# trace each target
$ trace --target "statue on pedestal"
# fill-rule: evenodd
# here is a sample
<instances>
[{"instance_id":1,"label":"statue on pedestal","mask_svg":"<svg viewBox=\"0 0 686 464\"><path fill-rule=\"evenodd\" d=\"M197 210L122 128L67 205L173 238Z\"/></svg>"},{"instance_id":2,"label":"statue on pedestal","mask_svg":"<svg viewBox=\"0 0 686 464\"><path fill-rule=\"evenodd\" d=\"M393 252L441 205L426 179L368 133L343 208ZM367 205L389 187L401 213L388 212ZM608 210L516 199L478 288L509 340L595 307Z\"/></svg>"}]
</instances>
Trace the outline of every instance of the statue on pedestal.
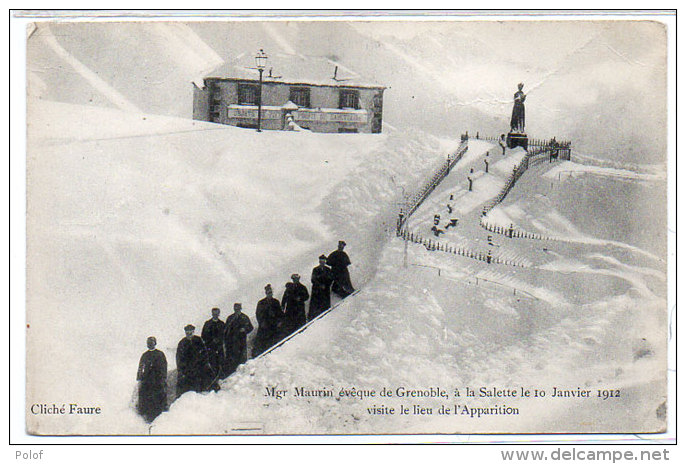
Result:
<instances>
[{"instance_id":1,"label":"statue on pedestal","mask_svg":"<svg viewBox=\"0 0 686 464\"><path fill-rule=\"evenodd\" d=\"M526 99L526 95L523 91L523 83L518 83L518 90L514 95L514 103L512 112L511 123L510 122L511 129L507 136L507 146L510 148L522 147L526 150L528 147L528 138L525 132L525 108L524 103Z\"/></svg>"},{"instance_id":2,"label":"statue on pedestal","mask_svg":"<svg viewBox=\"0 0 686 464\"><path fill-rule=\"evenodd\" d=\"M525 108L524 104L526 96L522 90L523 88L523 83L518 83L518 91L514 95L514 102L511 120L511 132L524 133L525 129Z\"/></svg>"}]
</instances>

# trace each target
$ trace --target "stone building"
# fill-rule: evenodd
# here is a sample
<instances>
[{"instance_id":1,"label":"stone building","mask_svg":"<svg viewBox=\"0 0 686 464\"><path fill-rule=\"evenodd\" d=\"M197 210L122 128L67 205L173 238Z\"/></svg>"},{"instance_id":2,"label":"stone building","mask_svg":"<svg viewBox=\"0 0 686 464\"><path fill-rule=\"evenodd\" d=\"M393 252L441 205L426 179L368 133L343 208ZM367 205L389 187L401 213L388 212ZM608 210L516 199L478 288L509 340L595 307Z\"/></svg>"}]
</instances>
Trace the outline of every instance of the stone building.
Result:
<instances>
[{"instance_id":1,"label":"stone building","mask_svg":"<svg viewBox=\"0 0 686 464\"><path fill-rule=\"evenodd\" d=\"M364 81L353 71L330 59L309 57L298 55L279 55L269 58L263 74L261 128L265 130L288 130L290 120L302 128L317 132L340 133L380 133L382 128L383 94L386 87ZM193 119L248 128L256 128L259 96L259 72L247 56L232 63L225 63L212 71L202 79L201 87L193 82Z\"/></svg>"}]
</instances>

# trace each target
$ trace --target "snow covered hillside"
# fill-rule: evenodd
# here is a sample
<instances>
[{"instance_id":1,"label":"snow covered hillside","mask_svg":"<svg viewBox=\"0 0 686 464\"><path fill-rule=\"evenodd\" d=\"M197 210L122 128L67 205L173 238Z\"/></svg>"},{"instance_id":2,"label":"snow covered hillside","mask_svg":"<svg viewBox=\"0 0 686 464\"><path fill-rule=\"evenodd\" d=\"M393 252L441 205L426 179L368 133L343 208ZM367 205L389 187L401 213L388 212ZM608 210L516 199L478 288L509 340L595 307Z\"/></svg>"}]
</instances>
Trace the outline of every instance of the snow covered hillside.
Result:
<instances>
[{"instance_id":1,"label":"snow covered hillside","mask_svg":"<svg viewBox=\"0 0 686 464\"><path fill-rule=\"evenodd\" d=\"M517 227L529 227L524 218L556 218L567 237L597 237L593 240L540 240L512 239L492 234L479 226L481 207L497 193L501 177L523 153L510 150L499 162L509 168L498 170L495 162L488 174L481 172L472 192L465 191L465 172L481 163L486 151L497 149L484 142L470 141L470 151L409 221L409 228L428 237L436 207L444 208L452 192L459 224L437 240L455 240L482 252L506 253L528 263L524 268L486 263L393 239L379 256L378 272L359 293L267 357L250 361L224 383L220 393L184 395L153 423L152 433L171 434L192 430L197 433L387 433L422 432L449 433L500 432L658 431L664 427L666 345L663 332L666 322L666 288L665 263L653 254L663 250L643 250L629 244L606 240L597 221L562 216L554 206L569 214L560 200L570 190L587 209L581 218L604 216L606 205L574 187L580 178L566 178L552 182L545 174L560 165L539 164L527 171L500 207L509 211ZM504 389L545 389L549 394L545 400L514 398L464 398L464 386ZM441 404L454 404L476 408L518 408L518 414L436 415ZM420 398L377 396L382 388L413 390L445 389L449 397ZM582 389L593 393L589 398L550 398L553 388L575 391ZM399 408L417 405L434 408L432 415L398 415ZM596 391L621 390L621 396L607 401L597 397ZM633 216L628 208L618 208L610 222ZM376 397L351 396L353 386L358 392L376 390ZM633 185L638 190L664 189L664 184ZM289 391L281 399L266 393L272 388ZM545 210L540 206L541 189L550 197ZM595 177L596 187L609 184L607 176ZM395 416L372 412L393 407ZM315 392L310 395L297 395L297 389ZM454 389L462 390L462 397L452 398ZM650 220L661 221L661 210ZM317 396L329 390L332 396Z\"/></svg>"},{"instance_id":2,"label":"snow covered hillside","mask_svg":"<svg viewBox=\"0 0 686 464\"><path fill-rule=\"evenodd\" d=\"M354 276L360 284L374 272L376 256L389 231L384 215L392 214L401 191L396 183L418 180L447 150L445 141L416 136L355 135L347 137L308 133L264 132L256 136L254 131L187 120L81 106L30 100L28 179L28 356L34 361L45 355L37 347L60 346L49 356L50 362L33 362L28 373L29 397L49 402L70 401L51 392L69 392L73 398L107 405L108 414L85 421L80 418L50 423L51 417L43 418L46 429L66 433L138 433L145 428L129 406L137 364L146 337L155 334L173 369L174 352L185 323L200 326L213 306L221 307L225 318L233 301L243 302L246 313L254 318L254 308L265 284L270 281L278 294L293 271L308 276L319 255L333 250L338 239L345 238L354 257ZM30 425L29 429L40 434L41 426Z\"/></svg>"},{"instance_id":3,"label":"snow covered hillside","mask_svg":"<svg viewBox=\"0 0 686 464\"><path fill-rule=\"evenodd\" d=\"M27 30L27 403L101 406L100 415L27 415L27 431L38 434L174 434L572 432L654 432L665 428L666 327L666 86L664 25L653 21L434 21L421 21L37 22ZM348 243L353 284L361 291L266 357L248 361L214 393L185 393L150 425L133 408L136 369L147 337L154 334L174 371L176 346L188 322L199 328L215 305L225 320L234 301L252 318L265 284L271 283L278 298L292 273L300 273L306 286L319 254L332 252L340 238ZM315 55L385 85L382 135L247 130L192 120L192 85L218 64L241 64L259 49L285 60ZM527 154L521 149L502 151L499 145L471 137L468 151L405 224L408 233L471 252L465 256L434 249L395 236L399 207L458 148L461 133L496 136L507 130L513 92L519 80L525 83L528 135L572 140L572 161L534 162L500 204L492 204ZM466 388L547 390L545 401L497 396L469 399ZM377 396L380 389L445 390L450 397ZM456 406L454 415L398 414L401 406L438 408L445 403ZM593 398L550 398L553 389L593 391ZM495 408L481 417L465 415L460 407ZM598 398L596 391L619 392L615 398ZM499 258L498 265L473 258L478 255ZM282 398L273 395L278 388L290 391ZM293 396L297 387L313 394Z\"/></svg>"},{"instance_id":4,"label":"snow covered hillside","mask_svg":"<svg viewBox=\"0 0 686 464\"><path fill-rule=\"evenodd\" d=\"M527 127L529 135L574 140L575 148L625 162L662 162L665 150L665 101L664 46L657 46L666 33L656 21L618 21L602 24L591 21L526 22L506 23L487 21L352 22L342 21L204 21L195 22L111 22L39 23L31 31L27 44L29 92L41 99L188 118L192 113L192 83L221 62L233 64L263 48L269 55L308 55L326 57L388 87L384 101L384 121L403 130L415 127L442 137L458 130L495 135L503 132L503 115L510 113L512 97L517 82L524 82L527 95Z\"/></svg>"}]
</instances>

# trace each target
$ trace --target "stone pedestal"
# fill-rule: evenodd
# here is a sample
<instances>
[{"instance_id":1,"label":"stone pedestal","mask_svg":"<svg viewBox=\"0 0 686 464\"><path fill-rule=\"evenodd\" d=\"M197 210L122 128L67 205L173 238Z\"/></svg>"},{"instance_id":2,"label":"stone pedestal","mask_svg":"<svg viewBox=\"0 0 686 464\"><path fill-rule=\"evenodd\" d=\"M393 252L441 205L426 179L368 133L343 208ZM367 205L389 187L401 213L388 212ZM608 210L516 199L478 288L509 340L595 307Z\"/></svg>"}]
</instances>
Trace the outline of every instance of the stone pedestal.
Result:
<instances>
[{"instance_id":1,"label":"stone pedestal","mask_svg":"<svg viewBox=\"0 0 686 464\"><path fill-rule=\"evenodd\" d=\"M506 142L508 148L512 149L517 147L521 147L527 150L528 146L528 136L524 133L519 133L511 132L508 133Z\"/></svg>"}]
</instances>

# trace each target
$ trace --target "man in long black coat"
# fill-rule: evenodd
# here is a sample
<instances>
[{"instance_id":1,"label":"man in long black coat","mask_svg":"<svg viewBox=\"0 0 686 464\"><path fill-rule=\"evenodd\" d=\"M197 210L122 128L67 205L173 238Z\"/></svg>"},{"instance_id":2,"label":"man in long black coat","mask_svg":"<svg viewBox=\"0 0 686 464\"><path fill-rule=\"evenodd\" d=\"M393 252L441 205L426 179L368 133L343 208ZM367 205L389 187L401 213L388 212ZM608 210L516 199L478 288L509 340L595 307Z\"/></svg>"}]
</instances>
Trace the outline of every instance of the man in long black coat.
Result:
<instances>
[{"instance_id":1,"label":"man in long black coat","mask_svg":"<svg viewBox=\"0 0 686 464\"><path fill-rule=\"evenodd\" d=\"M312 284L312 292L308 316L308 319L311 320L315 318L331 306L330 295L331 286L334 279L332 270L326 264L327 258L324 254L319 257L319 265L312 270L311 280Z\"/></svg>"},{"instance_id":2,"label":"man in long black coat","mask_svg":"<svg viewBox=\"0 0 686 464\"><path fill-rule=\"evenodd\" d=\"M347 254L343 251L346 245L345 241L339 241L338 245L338 249L330 254L327 259L327 263L332 269L334 280L332 287L333 292L340 296L341 298L345 298L355 291L351 282L349 272L347 268L351 263L351 262Z\"/></svg>"},{"instance_id":3,"label":"man in long black coat","mask_svg":"<svg viewBox=\"0 0 686 464\"><path fill-rule=\"evenodd\" d=\"M300 276L297 274L292 274L292 282L286 283L284 292L281 303L284 310L284 336L288 335L296 330L306 323L305 303L309 298L309 293L306 287L300 283Z\"/></svg>"},{"instance_id":4,"label":"man in long black coat","mask_svg":"<svg viewBox=\"0 0 686 464\"><path fill-rule=\"evenodd\" d=\"M220 318L220 308L212 308L211 312L212 317L204 323L203 328L201 333L201 337L208 351L209 362L214 372L214 376L217 377L223 368L224 360L223 338L224 336L225 323Z\"/></svg>"},{"instance_id":5,"label":"man in long black coat","mask_svg":"<svg viewBox=\"0 0 686 464\"><path fill-rule=\"evenodd\" d=\"M208 388L213 376L206 347L201 337L194 335L195 326L189 324L184 328L186 336L178 343L176 355L177 373L177 397L188 391L201 392Z\"/></svg>"},{"instance_id":6,"label":"man in long black coat","mask_svg":"<svg viewBox=\"0 0 686 464\"><path fill-rule=\"evenodd\" d=\"M167 375L167 361L164 353L156 349L156 341L155 337L148 337L147 342L148 350L141 356L137 374L137 380L139 383L137 412L149 423L153 421L157 416L167 409L166 385Z\"/></svg>"},{"instance_id":7,"label":"man in long black coat","mask_svg":"<svg viewBox=\"0 0 686 464\"><path fill-rule=\"evenodd\" d=\"M225 375L227 376L233 373L239 365L247 361L247 335L253 330L253 326L248 316L242 313L242 307L241 303L234 303L234 313L228 317L225 325L224 340L225 353L226 357L225 368Z\"/></svg>"},{"instance_id":8,"label":"man in long black coat","mask_svg":"<svg viewBox=\"0 0 686 464\"><path fill-rule=\"evenodd\" d=\"M258 328L256 336L254 340L252 355L254 357L258 356L277 342L279 335L279 326L282 322L283 314L280 303L277 299L273 298L273 290L269 283L265 288L266 297L259 301L256 308L256 316L258 323Z\"/></svg>"}]
</instances>

